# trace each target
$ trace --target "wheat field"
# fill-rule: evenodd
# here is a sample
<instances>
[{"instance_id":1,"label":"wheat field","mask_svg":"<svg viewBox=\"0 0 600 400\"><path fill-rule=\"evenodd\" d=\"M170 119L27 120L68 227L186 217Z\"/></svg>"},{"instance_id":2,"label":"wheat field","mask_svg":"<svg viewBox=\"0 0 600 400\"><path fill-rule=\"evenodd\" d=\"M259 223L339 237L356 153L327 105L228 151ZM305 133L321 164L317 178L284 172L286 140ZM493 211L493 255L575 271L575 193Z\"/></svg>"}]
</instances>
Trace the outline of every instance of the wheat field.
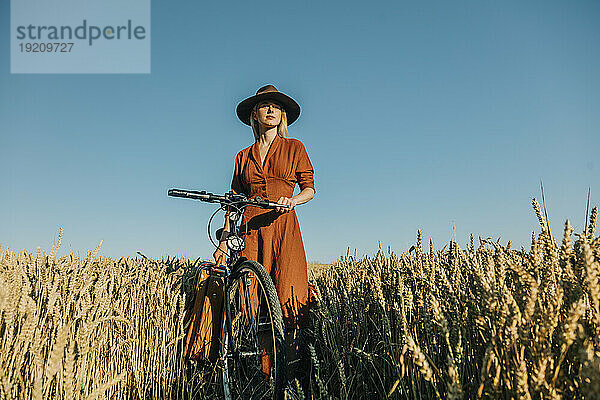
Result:
<instances>
[{"instance_id":1,"label":"wheat field","mask_svg":"<svg viewBox=\"0 0 600 400\"><path fill-rule=\"evenodd\" d=\"M598 210L594 207L586 232L575 233L567 220L561 243L556 242L535 198L532 205L540 223L539 233L533 233L530 250L512 248L492 240L472 239L465 250L452 241L442 249L424 249L420 230L414 247L402 254L380 251L372 257L341 256L333 265L311 269L310 278L319 291L319 304L311 313L312 328L307 337L311 369L311 393L300 393L300 397L320 399L388 398L403 399L600 399L600 241L595 232ZM182 258L149 259L145 257L113 259L98 256L100 247L80 258L70 254L59 257L62 228L56 246L47 253L14 252L0 246L0 399L183 399L220 397L218 367L193 365L179 357L183 328L183 313L191 298L194 261Z\"/></svg>"}]
</instances>

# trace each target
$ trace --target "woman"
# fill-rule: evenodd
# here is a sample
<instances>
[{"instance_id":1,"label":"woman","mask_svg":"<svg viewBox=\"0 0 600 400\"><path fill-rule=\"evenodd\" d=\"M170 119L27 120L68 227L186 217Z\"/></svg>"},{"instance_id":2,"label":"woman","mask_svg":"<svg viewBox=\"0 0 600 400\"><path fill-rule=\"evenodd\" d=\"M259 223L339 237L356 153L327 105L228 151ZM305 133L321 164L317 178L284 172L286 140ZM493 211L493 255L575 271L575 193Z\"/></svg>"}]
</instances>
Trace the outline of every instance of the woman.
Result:
<instances>
[{"instance_id":1,"label":"woman","mask_svg":"<svg viewBox=\"0 0 600 400\"><path fill-rule=\"evenodd\" d=\"M236 193L242 193L250 197L260 197L289 207L269 211L249 206L244 212L247 232L242 256L260 262L273 279L283 312L288 348L288 363L293 378L299 371L299 339L302 330L308 326L307 313L310 298L307 274L307 263L295 207L311 200L315 194L312 165L303 144L295 139L287 138L287 128L299 117L300 107L292 98L280 92L272 84L259 88L255 95L243 100L237 107L237 114L242 122L252 127L255 143L237 153L231 189ZM226 242L222 240L214 255L217 264L225 264ZM301 191L294 197L293 193L296 183Z\"/></svg>"}]
</instances>

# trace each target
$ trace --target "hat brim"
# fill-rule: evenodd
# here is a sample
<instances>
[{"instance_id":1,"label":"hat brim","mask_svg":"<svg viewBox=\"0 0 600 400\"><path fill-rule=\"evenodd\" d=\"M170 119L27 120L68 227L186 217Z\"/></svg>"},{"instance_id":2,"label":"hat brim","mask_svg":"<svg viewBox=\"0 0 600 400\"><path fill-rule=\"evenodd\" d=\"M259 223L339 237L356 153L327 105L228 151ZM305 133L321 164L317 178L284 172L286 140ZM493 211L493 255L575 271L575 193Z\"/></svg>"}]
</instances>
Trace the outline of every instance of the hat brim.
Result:
<instances>
[{"instance_id":1,"label":"hat brim","mask_svg":"<svg viewBox=\"0 0 600 400\"><path fill-rule=\"evenodd\" d=\"M265 93L260 93L244 100L238 104L236 111L239 118L245 125L250 125L250 117L252 109L256 103L266 100L274 100L282 105L286 112L288 126L292 124L300 115L300 107L297 102L290 97L280 92L263 92Z\"/></svg>"}]
</instances>

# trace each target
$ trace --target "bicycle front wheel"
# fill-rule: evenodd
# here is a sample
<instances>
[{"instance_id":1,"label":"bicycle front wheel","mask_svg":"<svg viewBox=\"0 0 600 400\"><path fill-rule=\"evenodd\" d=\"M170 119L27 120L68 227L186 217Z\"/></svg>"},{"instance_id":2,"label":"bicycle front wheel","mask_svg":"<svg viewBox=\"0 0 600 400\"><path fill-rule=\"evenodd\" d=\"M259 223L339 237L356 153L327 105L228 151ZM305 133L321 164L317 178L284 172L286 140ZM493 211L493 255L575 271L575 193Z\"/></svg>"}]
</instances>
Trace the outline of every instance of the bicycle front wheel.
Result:
<instances>
[{"instance_id":1,"label":"bicycle front wheel","mask_svg":"<svg viewBox=\"0 0 600 400\"><path fill-rule=\"evenodd\" d=\"M283 390L286 380L285 346L281 306L272 280L262 265L253 261L246 261L232 273L227 287L231 328L231 332L224 334L224 359L223 382L225 395L235 399L283 399Z\"/></svg>"}]
</instances>

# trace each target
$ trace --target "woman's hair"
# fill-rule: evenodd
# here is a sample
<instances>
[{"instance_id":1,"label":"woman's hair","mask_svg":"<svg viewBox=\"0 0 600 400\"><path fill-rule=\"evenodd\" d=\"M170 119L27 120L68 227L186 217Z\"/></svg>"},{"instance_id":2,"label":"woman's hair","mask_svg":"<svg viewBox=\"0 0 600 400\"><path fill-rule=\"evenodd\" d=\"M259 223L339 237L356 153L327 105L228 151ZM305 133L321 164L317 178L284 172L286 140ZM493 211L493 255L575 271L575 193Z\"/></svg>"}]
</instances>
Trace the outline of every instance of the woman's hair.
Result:
<instances>
[{"instance_id":1,"label":"woman's hair","mask_svg":"<svg viewBox=\"0 0 600 400\"><path fill-rule=\"evenodd\" d=\"M284 138L288 136L287 121L287 115L285 109L281 108L281 119L277 129L277 133L280 137ZM259 125L257 121L253 118L251 113L250 121L253 133L256 141L260 136ZM253 108L254 113L258 112L257 111L257 104Z\"/></svg>"}]
</instances>

